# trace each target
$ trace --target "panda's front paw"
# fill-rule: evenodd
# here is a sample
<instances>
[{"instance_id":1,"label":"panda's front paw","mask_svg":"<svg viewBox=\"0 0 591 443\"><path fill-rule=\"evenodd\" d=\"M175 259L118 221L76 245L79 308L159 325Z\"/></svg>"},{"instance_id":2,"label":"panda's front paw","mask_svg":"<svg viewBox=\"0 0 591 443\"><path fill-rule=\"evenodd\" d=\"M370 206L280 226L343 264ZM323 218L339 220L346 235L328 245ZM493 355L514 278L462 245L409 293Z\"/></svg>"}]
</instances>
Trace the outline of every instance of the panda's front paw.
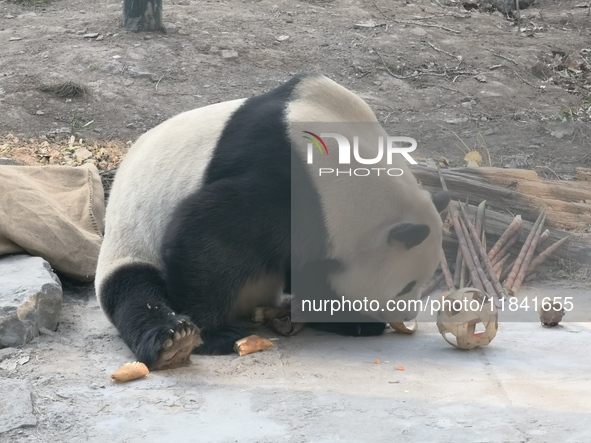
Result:
<instances>
[{"instance_id":1,"label":"panda's front paw","mask_svg":"<svg viewBox=\"0 0 591 443\"><path fill-rule=\"evenodd\" d=\"M198 328L191 321L188 317L182 316L175 316L169 319L165 324L160 325L145 334L138 346L136 353L138 360L144 362L150 370L172 369L178 367L188 364L193 350L202 344Z\"/></svg>"}]
</instances>

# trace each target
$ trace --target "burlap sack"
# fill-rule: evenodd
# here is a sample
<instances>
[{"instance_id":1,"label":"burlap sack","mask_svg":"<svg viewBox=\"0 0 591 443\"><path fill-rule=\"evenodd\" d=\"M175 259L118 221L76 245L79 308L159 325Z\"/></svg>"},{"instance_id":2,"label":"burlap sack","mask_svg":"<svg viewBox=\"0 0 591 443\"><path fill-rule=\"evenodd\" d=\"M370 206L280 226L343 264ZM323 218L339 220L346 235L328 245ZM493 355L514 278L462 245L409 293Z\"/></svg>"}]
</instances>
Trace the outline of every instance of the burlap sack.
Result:
<instances>
[{"instance_id":1,"label":"burlap sack","mask_svg":"<svg viewBox=\"0 0 591 443\"><path fill-rule=\"evenodd\" d=\"M98 171L94 165L86 164L79 167L51 166L42 167L30 166L0 166L0 255L26 252L34 256L41 256L51 264L54 269L61 272L65 275L81 281L93 281L103 232L104 206L103 190Z\"/></svg>"}]
</instances>

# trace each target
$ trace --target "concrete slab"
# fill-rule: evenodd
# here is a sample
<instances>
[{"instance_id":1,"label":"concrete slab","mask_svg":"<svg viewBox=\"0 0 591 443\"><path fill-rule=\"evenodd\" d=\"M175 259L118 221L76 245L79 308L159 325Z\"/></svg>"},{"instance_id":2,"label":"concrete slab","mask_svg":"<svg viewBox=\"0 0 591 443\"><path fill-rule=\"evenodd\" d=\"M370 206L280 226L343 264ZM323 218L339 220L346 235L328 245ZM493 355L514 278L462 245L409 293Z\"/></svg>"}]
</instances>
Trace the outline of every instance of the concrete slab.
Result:
<instances>
[{"instance_id":1,"label":"concrete slab","mask_svg":"<svg viewBox=\"0 0 591 443\"><path fill-rule=\"evenodd\" d=\"M6 365L12 369L0 373L30 381L38 419L38 429L43 441L136 442L140 443L168 441L289 443L300 442L475 442L591 442L591 322L567 322L557 328L544 328L535 320L524 322L501 322L497 336L489 347L468 351L457 350L444 341L433 322L421 323L418 333L408 336L391 332L376 338L347 338L306 329L296 336L276 339L277 346L263 352L242 357L236 355L209 357L193 356L191 366L177 370L151 373L144 379L121 385L111 382L110 373L133 358L99 308L91 288L67 291L59 334L40 336L24 347L31 357L27 364ZM525 296L591 294L589 286L560 282L538 284L523 289ZM24 428L0 433L0 441L39 441L33 429ZM261 327L257 332L263 336L275 337L271 331Z\"/></svg>"},{"instance_id":2,"label":"concrete slab","mask_svg":"<svg viewBox=\"0 0 591 443\"><path fill-rule=\"evenodd\" d=\"M2 394L2 401L0 401L0 435L11 430L27 426L35 426L37 422L36 418L33 413L30 387L30 383L26 380L4 379L0 379L0 391Z\"/></svg>"},{"instance_id":3,"label":"concrete slab","mask_svg":"<svg viewBox=\"0 0 591 443\"><path fill-rule=\"evenodd\" d=\"M23 345L39 334L39 330L44 328L50 331L55 330L58 324L62 306L62 289L59 279L53 272L49 263L39 257L33 257L26 255L15 255L0 258L0 348Z\"/></svg>"}]
</instances>

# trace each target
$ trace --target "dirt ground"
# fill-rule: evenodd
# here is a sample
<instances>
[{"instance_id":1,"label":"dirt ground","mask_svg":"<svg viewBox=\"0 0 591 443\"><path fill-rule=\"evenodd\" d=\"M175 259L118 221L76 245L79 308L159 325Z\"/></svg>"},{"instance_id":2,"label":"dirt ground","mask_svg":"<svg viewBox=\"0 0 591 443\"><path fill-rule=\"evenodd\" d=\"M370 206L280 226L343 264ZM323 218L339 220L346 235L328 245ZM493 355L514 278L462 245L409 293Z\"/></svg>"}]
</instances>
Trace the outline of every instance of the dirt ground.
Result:
<instances>
[{"instance_id":1,"label":"dirt ground","mask_svg":"<svg viewBox=\"0 0 591 443\"><path fill-rule=\"evenodd\" d=\"M418 158L447 158L453 166L461 166L467 149L478 149L487 165L534 168L548 178L571 179L574 166L591 166L590 130L591 106L589 73L591 19L580 0L545 0L521 12L520 28L501 13L475 7L472 0L367 1L363 0L253 1L220 1L176 0L163 2L166 33L136 34L122 30L122 4L113 0L86 2L71 0L0 0L0 157L15 158L28 163L76 164L87 160L106 170L120 160L120 149L148 129L179 112L212 103L254 95L272 89L292 75L304 71L322 73L356 92L369 103L390 134L411 136L419 141ZM78 97L59 97L50 91L67 81L81 86ZM78 147L86 147L94 156L74 155ZM67 142L75 134L73 146ZM111 158L113 144L118 148Z\"/></svg>"},{"instance_id":2,"label":"dirt ground","mask_svg":"<svg viewBox=\"0 0 591 443\"><path fill-rule=\"evenodd\" d=\"M414 137L419 142L416 158L437 160L444 156L451 166L461 166L466 153L474 148L482 155L484 165L532 168L545 178L571 180L575 166L591 167L591 18L583 0L541 0L521 13L520 28L504 15L468 1L440 0L225 0L164 0L165 33L137 34L123 30L121 1L35 0L0 0L0 162L75 165L91 161L103 171L117 166L130 143L149 128L182 111L217 102L260 94L302 71L321 72L360 95L374 110L389 134ZM0 376L29 381L36 424L0 434L0 441L191 441L200 442L471 441L590 441L589 322L567 323L562 328L544 329L537 322L506 323L490 347L466 353L454 350L442 340L433 323L425 323L414 337L387 334L378 338L350 340L306 330L263 353L241 358L234 356L196 358L189 368L151 374L147 379L127 385L114 385L107 375L133 357L99 309L91 286L67 285L61 328L4 357ZM557 284L543 283L537 290L589 294L589 285L564 281ZM57 87L69 82L80 87L67 97Z\"/></svg>"}]
</instances>

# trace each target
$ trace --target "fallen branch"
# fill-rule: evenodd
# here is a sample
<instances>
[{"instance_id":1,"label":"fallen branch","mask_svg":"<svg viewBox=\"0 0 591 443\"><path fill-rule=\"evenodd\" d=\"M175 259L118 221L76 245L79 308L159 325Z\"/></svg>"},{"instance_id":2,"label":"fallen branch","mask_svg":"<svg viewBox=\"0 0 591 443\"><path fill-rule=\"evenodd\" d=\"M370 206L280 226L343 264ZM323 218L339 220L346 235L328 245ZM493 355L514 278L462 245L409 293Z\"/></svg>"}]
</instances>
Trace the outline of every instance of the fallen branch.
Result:
<instances>
[{"instance_id":1,"label":"fallen branch","mask_svg":"<svg viewBox=\"0 0 591 443\"><path fill-rule=\"evenodd\" d=\"M527 81L522 77L515 71L513 71L514 74L526 84L529 86L538 89L534 85Z\"/></svg>"},{"instance_id":2,"label":"fallen branch","mask_svg":"<svg viewBox=\"0 0 591 443\"><path fill-rule=\"evenodd\" d=\"M454 29L448 28L444 26L436 24L432 24L419 22L415 22L410 20L400 20L394 19L392 18L391 20L397 23L404 24L408 24L423 27L432 27L440 29L457 34L461 34L461 31L456 30Z\"/></svg>"},{"instance_id":3,"label":"fallen branch","mask_svg":"<svg viewBox=\"0 0 591 443\"><path fill-rule=\"evenodd\" d=\"M496 52L490 49L487 50L492 53L495 56L501 58L510 62L516 65L518 65L518 63L514 60L510 58Z\"/></svg>"},{"instance_id":4,"label":"fallen branch","mask_svg":"<svg viewBox=\"0 0 591 443\"><path fill-rule=\"evenodd\" d=\"M439 48L438 48L431 43L429 42L426 43L432 48L438 52L442 53L449 56L450 57L461 62L462 61L462 57L461 56L457 56L453 54Z\"/></svg>"}]
</instances>

